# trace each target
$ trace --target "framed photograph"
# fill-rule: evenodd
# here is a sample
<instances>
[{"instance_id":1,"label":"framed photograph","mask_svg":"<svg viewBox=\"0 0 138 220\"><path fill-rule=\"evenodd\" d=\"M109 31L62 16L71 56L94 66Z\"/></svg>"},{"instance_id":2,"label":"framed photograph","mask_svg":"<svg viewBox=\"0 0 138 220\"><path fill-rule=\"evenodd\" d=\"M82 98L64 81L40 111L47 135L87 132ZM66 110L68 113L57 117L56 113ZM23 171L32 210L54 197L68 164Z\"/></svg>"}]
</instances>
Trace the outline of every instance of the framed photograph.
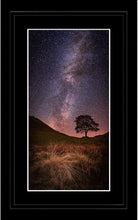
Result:
<instances>
[{"instance_id":1,"label":"framed photograph","mask_svg":"<svg viewBox=\"0 0 138 220\"><path fill-rule=\"evenodd\" d=\"M102 10L80 10L76 11L66 10L20 10L12 5L3 12L2 53L2 86L5 117L2 118L3 126L6 122L6 128L3 132L9 134L3 138L2 147L2 218L10 219L12 214L16 220L21 215L29 217L43 217L48 210L75 210L92 211L93 216L100 220L103 215L109 220L113 214L120 220L124 217L129 219L132 214L136 217L136 195L137 189L136 178L137 148L135 144L132 151L128 136L129 131L128 120L128 104L128 98L129 84L135 85L136 80L136 27L129 32L129 26L136 24L136 10L133 15L134 5L119 6L118 9L105 10L104 5ZM133 77L129 70L133 71ZM135 116L131 114L132 120Z\"/></svg>"},{"instance_id":2,"label":"framed photograph","mask_svg":"<svg viewBox=\"0 0 138 220\"><path fill-rule=\"evenodd\" d=\"M110 165L111 161L110 154L110 114L110 56L110 29L27 29L28 48L27 52L28 62L27 64L28 68L27 78L28 92L27 96L28 100L27 107L27 141L28 147L27 166L28 170L27 183L27 190L30 191L85 191L110 191Z\"/></svg>"}]
</instances>

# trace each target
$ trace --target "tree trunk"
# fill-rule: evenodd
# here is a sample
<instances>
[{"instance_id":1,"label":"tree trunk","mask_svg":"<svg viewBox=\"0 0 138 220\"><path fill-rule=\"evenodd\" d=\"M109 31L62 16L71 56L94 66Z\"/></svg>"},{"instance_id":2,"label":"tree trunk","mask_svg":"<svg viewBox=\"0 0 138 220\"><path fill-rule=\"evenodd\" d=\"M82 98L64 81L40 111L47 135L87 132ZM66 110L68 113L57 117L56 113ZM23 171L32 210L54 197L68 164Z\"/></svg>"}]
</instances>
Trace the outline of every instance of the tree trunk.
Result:
<instances>
[{"instance_id":1,"label":"tree trunk","mask_svg":"<svg viewBox=\"0 0 138 220\"><path fill-rule=\"evenodd\" d=\"M87 137L87 131L85 131L85 137Z\"/></svg>"}]
</instances>

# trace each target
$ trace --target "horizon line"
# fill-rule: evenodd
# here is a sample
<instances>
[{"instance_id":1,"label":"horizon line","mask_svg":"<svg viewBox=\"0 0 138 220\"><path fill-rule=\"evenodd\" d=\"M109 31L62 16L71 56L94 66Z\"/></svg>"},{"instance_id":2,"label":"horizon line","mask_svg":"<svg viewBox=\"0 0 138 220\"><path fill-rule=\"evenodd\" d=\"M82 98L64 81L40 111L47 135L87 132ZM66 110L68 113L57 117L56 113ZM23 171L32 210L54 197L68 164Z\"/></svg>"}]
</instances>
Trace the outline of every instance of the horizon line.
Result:
<instances>
[{"instance_id":1,"label":"horizon line","mask_svg":"<svg viewBox=\"0 0 138 220\"><path fill-rule=\"evenodd\" d=\"M80 137L69 135L65 133L59 131L53 128L47 124L47 123L40 119L32 115L29 115L29 117L32 117L39 120L47 126L53 130L59 133L70 137L79 138L84 138L85 136ZM105 134L109 133L109 129L108 131L102 134L100 134L93 136L87 136L87 138L93 138L99 136L105 135Z\"/></svg>"}]
</instances>

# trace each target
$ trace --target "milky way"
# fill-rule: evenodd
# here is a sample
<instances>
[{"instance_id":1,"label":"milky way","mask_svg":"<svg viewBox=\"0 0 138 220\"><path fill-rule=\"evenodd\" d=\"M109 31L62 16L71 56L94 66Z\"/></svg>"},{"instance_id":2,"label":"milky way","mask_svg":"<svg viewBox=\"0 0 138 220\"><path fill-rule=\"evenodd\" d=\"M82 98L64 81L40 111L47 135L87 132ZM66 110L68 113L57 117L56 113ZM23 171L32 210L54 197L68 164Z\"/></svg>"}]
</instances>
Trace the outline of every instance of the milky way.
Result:
<instances>
[{"instance_id":1,"label":"milky way","mask_svg":"<svg viewBox=\"0 0 138 220\"><path fill-rule=\"evenodd\" d=\"M82 134L76 134L74 121L76 117L82 114L87 114L92 116L99 125L100 130L97 132L89 132L87 136L93 136L107 132L109 129L109 30L30 30L29 33L29 108L30 114L38 118L53 128L59 131L72 136L82 136Z\"/></svg>"}]
</instances>

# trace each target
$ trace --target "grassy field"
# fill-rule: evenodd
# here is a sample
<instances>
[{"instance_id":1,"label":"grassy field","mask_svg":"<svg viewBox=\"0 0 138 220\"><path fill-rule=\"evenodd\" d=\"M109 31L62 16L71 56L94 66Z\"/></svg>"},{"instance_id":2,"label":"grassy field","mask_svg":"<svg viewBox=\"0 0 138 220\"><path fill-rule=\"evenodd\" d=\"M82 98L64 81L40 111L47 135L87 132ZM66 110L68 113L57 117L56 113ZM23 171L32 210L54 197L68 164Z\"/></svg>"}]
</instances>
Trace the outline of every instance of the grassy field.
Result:
<instances>
[{"instance_id":1,"label":"grassy field","mask_svg":"<svg viewBox=\"0 0 138 220\"><path fill-rule=\"evenodd\" d=\"M32 190L104 190L108 189L109 176L108 172L109 168L108 159L108 133L101 136L97 136L93 138L77 138L68 136L60 133L56 131L49 127L38 119L30 116L30 137L29 160L29 189Z\"/></svg>"}]
</instances>

